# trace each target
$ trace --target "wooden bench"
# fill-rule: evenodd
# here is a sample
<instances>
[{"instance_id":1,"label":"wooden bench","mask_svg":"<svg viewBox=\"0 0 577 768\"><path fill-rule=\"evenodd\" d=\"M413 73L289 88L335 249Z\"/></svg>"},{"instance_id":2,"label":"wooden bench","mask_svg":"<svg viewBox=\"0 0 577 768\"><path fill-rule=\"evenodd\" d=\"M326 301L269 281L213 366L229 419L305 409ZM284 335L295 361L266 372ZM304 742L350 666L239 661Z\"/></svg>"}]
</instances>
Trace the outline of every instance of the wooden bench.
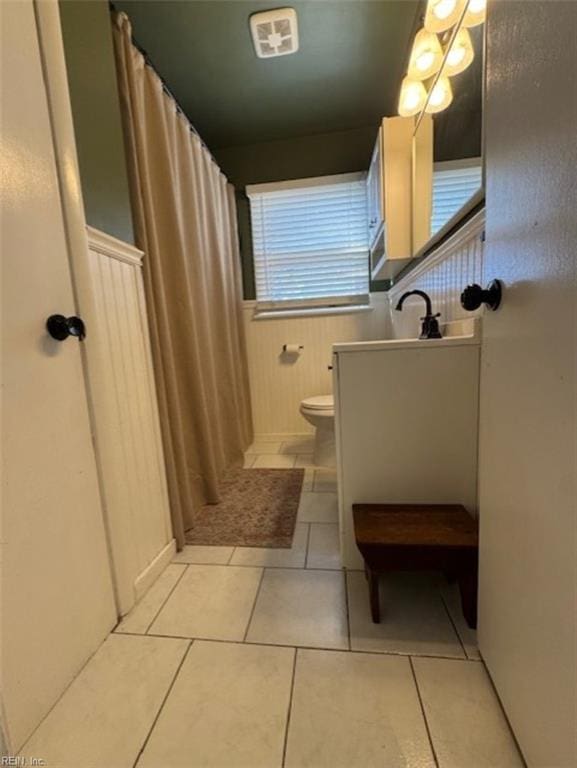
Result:
<instances>
[{"instance_id":1,"label":"wooden bench","mask_svg":"<svg viewBox=\"0 0 577 768\"><path fill-rule=\"evenodd\" d=\"M371 611L373 622L380 623L379 592L378 574L399 570L442 570L449 578L458 580L464 617L470 627L476 627L477 615L478 533L477 523L462 505L401 504L354 504L353 511L356 542L365 562L365 572L368 579Z\"/></svg>"}]
</instances>

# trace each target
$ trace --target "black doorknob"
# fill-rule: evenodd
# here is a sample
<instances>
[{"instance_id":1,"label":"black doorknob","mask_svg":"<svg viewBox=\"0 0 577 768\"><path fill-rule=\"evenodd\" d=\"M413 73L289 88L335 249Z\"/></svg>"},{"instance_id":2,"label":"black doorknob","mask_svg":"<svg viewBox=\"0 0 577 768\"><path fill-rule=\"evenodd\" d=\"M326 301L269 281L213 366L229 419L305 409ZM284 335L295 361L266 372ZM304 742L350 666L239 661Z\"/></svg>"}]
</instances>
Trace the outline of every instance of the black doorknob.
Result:
<instances>
[{"instance_id":1,"label":"black doorknob","mask_svg":"<svg viewBox=\"0 0 577 768\"><path fill-rule=\"evenodd\" d=\"M86 334L85 324L82 319L76 316L72 316L67 318L62 315L56 314L50 316L46 322L46 328L51 337L61 342L70 336L76 337L81 341L85 338Z\"/></svg>"},{"instance_id":2,"label":"black doorknob","mask_svg":"<svg viewBox=\"0 0 577 768\"><path fill-rule=\"evenodd\" d=\"M479 308L481 304L485 304L487 308L493 311L497 309L500 305L502 297L502 286L500 280L494 279L484 290L479 284L468 285L461 294L461 304L464 309L468 311L473 311Z\"/></svg>"}]
</instances>

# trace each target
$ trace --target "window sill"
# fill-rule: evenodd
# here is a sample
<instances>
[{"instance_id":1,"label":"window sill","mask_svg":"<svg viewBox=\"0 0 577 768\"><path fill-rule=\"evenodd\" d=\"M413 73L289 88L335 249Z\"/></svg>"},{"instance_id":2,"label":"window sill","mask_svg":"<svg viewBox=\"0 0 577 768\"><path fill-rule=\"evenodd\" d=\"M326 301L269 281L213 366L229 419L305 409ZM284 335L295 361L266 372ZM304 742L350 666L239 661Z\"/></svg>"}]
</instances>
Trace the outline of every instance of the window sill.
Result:
<instances>
[{"instance_id":1,"label":"window sill","mask_svg":"<svg viewBox=\"0 0 577 768\"><path fill-rule=\"evenodd\" d=\"M349 305L347 306L311 308L304 308L286 310L270 311L263 311L259 312L255 309L252 320L264 320L318 316L362 313L373 311L374 307L371 305Z\"/></svg>"}]
</instances>

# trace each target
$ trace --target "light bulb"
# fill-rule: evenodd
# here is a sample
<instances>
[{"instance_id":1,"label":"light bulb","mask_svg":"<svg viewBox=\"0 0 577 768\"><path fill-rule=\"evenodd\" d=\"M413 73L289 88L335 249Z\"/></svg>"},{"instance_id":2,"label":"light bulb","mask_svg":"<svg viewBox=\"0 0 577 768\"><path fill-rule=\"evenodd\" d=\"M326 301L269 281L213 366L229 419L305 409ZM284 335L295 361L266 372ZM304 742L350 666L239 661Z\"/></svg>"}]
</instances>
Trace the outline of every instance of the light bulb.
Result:
<instances>
[{"instance_id":1,"label":"light bulb","mask_svg":"<svg viewBox=\"0 0 577 768\"><path fill-rule=\"evenodd\" d=\"M451 103L453 99L452 89L450 83L449 78L443 76L438 79L433 88L430 94L425 110L428 113L437 113L447 108Z\"/></svg>"},{"instance_id":2,"label":"light bulb","mask_svg":"<svg viewBox=\"0 0 577 768\"><path fill-rule=\"evenodd\" d=\"M422 28L415 37L411 53L408 70L408 76L412 79L423 80L432 76L438 72L441 66L443 58L443 52L438 38L436 34L428 32Z\"/></svg>"},{"instance_id":3,"label":"light bulb","mask_svg":"<svg viewBox=\"0 0 577 768\"><path fill-rule=\"evenodd\" d=\"M435 57L433 51L425 51L418 55L415 61L415 66L420 72L424 72L430 69L434 63Z\"/></svg>"},{"instance_id":4,"label":"light bulb","mask_svg":"<svg viewBox=\"0 0 577 768\"><path fill-rule=\"evenodd\" d=\"M441 20L444 20L448 18L454 10L457 4L456 0L438 0L438 2L434 5L433 12L436 17Z\"/></svg>"},{"instance_id":5,"label":"light bulb","mask_svg":"<svg viewBox=\"0 0 577 768\"><path fill-rule=\"evenodd\" d=\"M452 27L459 21L467 0L428 0L424 25L426 30L430 32L437 33L443 32ZM474 0L479 3L482 0Z\"/></svg>"},{"instance_id":6,"label":"light bulb","mask_svg":"<svg viewBox=\"0 0 577 768\"><path fill-rule=\"evenodd\" d=\"M470 35L467 29L461 28L458 32L448 52L443 73L445 76L453 76L462 72L470 65L474 58L474 51Z\"/></svg>"},{"instance_id":7,"label":"light bulb","mask_svg":"<svg viewBox=\"0 0 577 768\"><path fill-rule=\"evenodd\" d=\"M487 0L469 0L467 7L467 10L463 19L463 26L468 27L473 27L483 23L486 18L486 12Z\"/></svg>"},{"instance_id":8,"label":"light bulb","mask_svg":"<svg viewBox=\"0 0 577 768\"><path fill-rule=\"evenodd\" d=\"M465 49L461 46L457 45L453 45L448 53L447 58L447 63L452 67L458 67L465 58Z\"/></svg>"},{"instance_id":9,"label":"light bulb","mask_svg":"<svg viewBox=\"0 0 577 768\"><path fill-rule=\"evenodd\" d=\"M417 114L421 111L425 104L427 95L425 88L422 82L418 80L413 80L409 77L405 77L402 82L398 110L400 116L405 117L409 117Z\"/></svg>"}]
</instances>

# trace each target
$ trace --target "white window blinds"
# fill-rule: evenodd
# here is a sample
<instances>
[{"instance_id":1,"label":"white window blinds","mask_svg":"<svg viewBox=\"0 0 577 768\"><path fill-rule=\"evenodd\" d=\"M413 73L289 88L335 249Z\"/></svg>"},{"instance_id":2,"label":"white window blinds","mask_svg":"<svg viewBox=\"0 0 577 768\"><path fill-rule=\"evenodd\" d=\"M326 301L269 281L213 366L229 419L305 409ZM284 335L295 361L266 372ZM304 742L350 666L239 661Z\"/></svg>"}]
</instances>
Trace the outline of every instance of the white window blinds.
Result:
<instances>
[{"instance_id":1,"label":"white window blinds","mask_svg":"<svg viewBox=\"0 0 577 768\"><path fill-rule=\"evenodd\" d=\"M480 158L476 158L469 161L460 161L435 164L433 176L433 204L431 224L431 234L434 234L445 225L482 186L482 162Z\"/></svg>"},{"instance_id":2,"label":"white window blinds","mask_svg":"<svg viewBox=\"0 0 577 768\"><path fill-rule=\"evenodd\" d=\"M247 190L250 202L257 302L260 309L280 309L361 303L368 302L369 282L367 204L366 180L361 173L249 186Z\"/></svg>"}]
</instances>

